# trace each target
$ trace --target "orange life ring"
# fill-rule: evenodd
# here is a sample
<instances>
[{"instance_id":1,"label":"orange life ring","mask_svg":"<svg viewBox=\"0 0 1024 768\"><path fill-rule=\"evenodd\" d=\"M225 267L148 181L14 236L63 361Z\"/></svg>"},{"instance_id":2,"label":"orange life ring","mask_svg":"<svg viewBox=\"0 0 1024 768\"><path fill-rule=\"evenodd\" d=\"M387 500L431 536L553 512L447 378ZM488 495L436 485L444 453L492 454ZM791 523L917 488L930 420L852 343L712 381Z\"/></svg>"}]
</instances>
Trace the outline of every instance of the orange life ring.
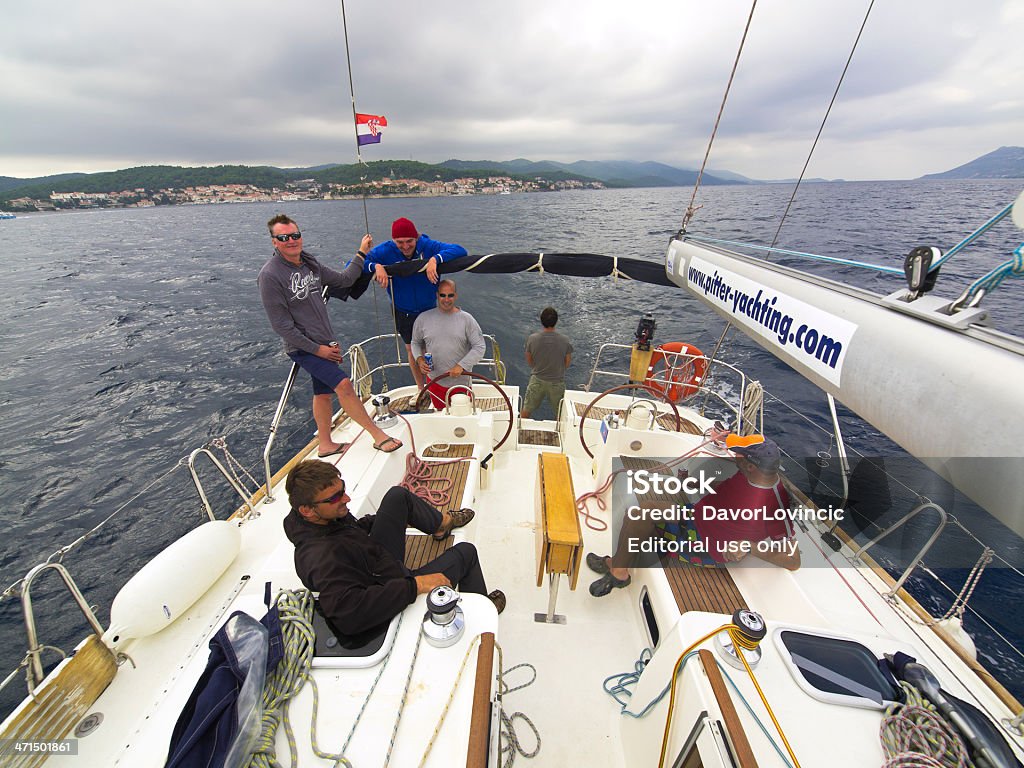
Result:
<instances>
[{"instance_id":1,"label":"orange life ring","mask_svg":"<svg viewBox=\"0 0 1024 768\"><path fill-rule=\"evenodd\" d=\"M695 394L703 383L709 362L701 351L693 345L681 342L668 342L655 348L650 361L645 384L663 393L674 403L684 400Z\"/></svg>"}]
</instances>

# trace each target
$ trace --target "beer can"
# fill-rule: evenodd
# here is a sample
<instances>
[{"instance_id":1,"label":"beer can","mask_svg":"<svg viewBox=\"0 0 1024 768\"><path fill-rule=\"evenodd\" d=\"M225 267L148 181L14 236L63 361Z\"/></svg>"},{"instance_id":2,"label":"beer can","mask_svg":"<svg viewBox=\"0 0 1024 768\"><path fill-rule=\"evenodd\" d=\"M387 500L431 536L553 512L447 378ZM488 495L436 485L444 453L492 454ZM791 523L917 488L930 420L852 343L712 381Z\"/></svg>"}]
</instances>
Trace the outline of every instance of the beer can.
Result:
<instances>
[{"instance_id":1,"label":"beer can","mask_svg":"<svg viewBox=\"0 0 1024 768\"><path fill-rule=\"evenodd\" d=\"M424 354L425 363L427 363L429 370L433 370L432 354L428 352Z\"/></svg>"}]
</instances>

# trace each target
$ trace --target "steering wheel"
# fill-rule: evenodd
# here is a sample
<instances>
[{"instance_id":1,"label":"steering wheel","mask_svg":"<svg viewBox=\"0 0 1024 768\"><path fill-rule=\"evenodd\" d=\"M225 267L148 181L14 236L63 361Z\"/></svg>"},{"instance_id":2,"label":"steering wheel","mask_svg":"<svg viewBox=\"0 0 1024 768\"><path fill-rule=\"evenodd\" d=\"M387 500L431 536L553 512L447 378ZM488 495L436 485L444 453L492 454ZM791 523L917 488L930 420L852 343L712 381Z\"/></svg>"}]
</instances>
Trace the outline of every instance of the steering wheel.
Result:
<instances>
[{"instance_id":1,"label":"steering wheel","mask_svg":"<svg viewBox=\"0 0 1024 768\"><path fill-rule=\"evenodd\" d=\"M631 390L642 389L664 401L672 408L675 418L675 431L679 432L681 428L681 418L677 407L667 394L645 383L636 383L616 386L602 392L587 405L581 416L579 431L579 435L582 447L590 458L595 457L585 442L584 437L584 427L587 416L592 408L605 396L615 392L627 389Z\"/></svg>"},{"instance_id":2,"label":"steering wheel","mask_svg":"<svg viewBox=\"0 0 1024 768\"><path fill-rule=\"evenodd\" d=\"M515 418L511 402L499 384L484 375L465 370L460 376L468 376L474 379L479 380L494 387L502 398L509 415L509 422L505 433L491 450L490 454L481 461L481 466L486 467L486 464L497 450L506 442L511 433ZM417 398L416 404L419 408L420 398L429 395L427 388L432 384L452 376L450 372L441 373L437 378L427 380L421 393Z\"/></svg>"}]
</instances>

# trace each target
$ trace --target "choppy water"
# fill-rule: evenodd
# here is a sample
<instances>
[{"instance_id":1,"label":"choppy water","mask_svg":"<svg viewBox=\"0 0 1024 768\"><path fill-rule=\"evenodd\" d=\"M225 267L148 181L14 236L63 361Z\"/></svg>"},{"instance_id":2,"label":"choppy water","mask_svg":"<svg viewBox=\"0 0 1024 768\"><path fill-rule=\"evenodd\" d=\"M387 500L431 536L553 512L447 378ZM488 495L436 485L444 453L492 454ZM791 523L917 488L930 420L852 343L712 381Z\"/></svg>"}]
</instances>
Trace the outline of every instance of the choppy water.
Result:
<instances>
[{"instance_id":1,"label":"choppy water","mask_svg":"<svg viewBox=\"0 0 1024 768\"><path fill-rule=\"evenodd\" d=\"M300 223L308 249L327 259L353 252L365 227L358 200L102 211L28 216L0 223L0 247L6 258L0 269L0 404L2 408L0 586L12 584L31 567L90 529L139 492L141 498L65 561L103 622L115 590L168 540L200 522L199 501L180 466L167 482L146 488L211 437L233 432L232 447L245 466L256 467L288 363L267 323L256 290L255 275L269 253L264 221L284 209ZM370 227L378 241L387 237L391 220L403 214L436 239L461 242L473 253L511 251L594 252L660 261L689 198L689 189L647 189L502 196L368 201ZM559 329L574 339L577 351L568 384L585 385L599 340L630 342L641 310L656 314L660 340L686 339L710 351L722 330L721 322L679 290L561 277L467 275L460 278L460 301L504 349L511 383L525 384L528 374L520 350L542 307L551 304L562 312ZM935 244L946 249L1013 199L1020 189L1014 182L894 182L805 185L780 235L780 246L896 266L915 245ZM693 232L769 244L791 191L789 186L708 187ZM736 333L726 354L797 408L821 415L823 397ZM1021 236L1006 223L945 269L939 292L949 296L1009 255ZM86 627L69 600L55 599L56 579L48 575L36 590L42 642L70 649ZM1024 620L1009 574L991 569L971 602L997 617L995 627L1020 647ZM386 301L376 307L369 293L357 302L331 302L332 321L343 345L387 330ZM983 661L997 668L1018 697L1024 696L1022 658L969 617L966 628L979 635ZM306 441L310 432L307 384L302 378L284 419L274 463L278 465ZM0 602L0 677L16 666L25 647L18 600ZM1001 326L1020 334L1019 286L986 300ZM832 267L830 273L882 294L899 288L896 278ZM870 427L854 423L845 435L864 454L887 453L892 447ZM796 417L778 409L772 415L785 430L808 444L821 438ZM1008 558L1020 554L1020 541L994 529ZM223 494L217 500L226 509L234 502Z\"/></svg>"}]
</instances>

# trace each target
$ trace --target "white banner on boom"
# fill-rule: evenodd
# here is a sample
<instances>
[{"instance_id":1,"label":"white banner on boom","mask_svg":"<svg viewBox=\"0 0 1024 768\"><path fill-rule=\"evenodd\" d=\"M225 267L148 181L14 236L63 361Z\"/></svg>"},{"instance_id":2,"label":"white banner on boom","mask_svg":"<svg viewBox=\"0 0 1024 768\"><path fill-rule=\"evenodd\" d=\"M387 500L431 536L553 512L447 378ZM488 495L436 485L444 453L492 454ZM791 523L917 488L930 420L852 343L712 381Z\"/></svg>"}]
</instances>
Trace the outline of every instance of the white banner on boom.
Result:
<instances>
[{"instance_id":1,"label":"white banner on boom","mask_svg":"<svg viewBox=\"0 0 1024 768\"><path fill-rule=\"evenodd\" d=\"M749 278L695 256L690 259L686 274L687 285L691 290L722 310L737 323L762 338L781 351L783 359L791 359L795 364L805 366L839 387L845 355L857 325L793 297L768 288Z\"/></svg>"}]
</instances>

